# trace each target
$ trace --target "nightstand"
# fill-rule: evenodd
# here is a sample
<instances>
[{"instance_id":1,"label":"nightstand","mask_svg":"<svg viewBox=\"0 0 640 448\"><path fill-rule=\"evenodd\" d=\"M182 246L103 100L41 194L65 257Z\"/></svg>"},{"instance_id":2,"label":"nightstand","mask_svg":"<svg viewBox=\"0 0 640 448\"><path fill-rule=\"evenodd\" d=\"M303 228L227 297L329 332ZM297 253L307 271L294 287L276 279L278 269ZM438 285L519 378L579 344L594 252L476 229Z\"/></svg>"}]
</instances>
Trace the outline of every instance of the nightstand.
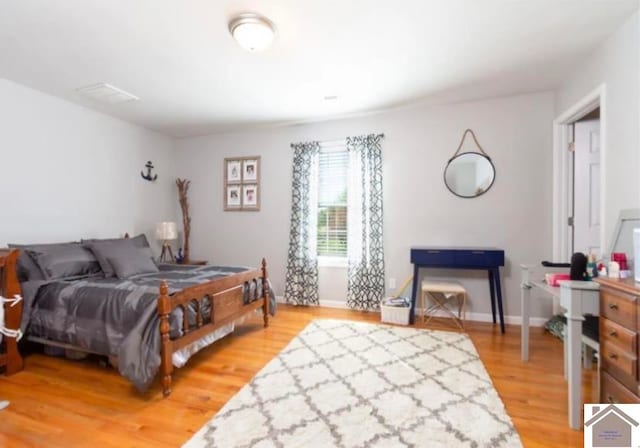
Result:
<instances>
[{"instance_id":1,"label":"nightstand","mask_svg":"<svg viewBox=\"0 0 640 448\"><path fill-rule=\"evenodd\" d=\"M0 295L11 298L20 293L20 287L16 273L16 265L19 252L16 250L0 249ZM16 338L3 336L3 343L0 347L0 367L4 367L6 375L10 375L23 369L23 360L18 350ZM4 308L5 313L4 320L5 326L11 329L17 329L20 327L22 312L22 303L21 301L13 306L1 304Z\"/></svg>"}]
</instances>

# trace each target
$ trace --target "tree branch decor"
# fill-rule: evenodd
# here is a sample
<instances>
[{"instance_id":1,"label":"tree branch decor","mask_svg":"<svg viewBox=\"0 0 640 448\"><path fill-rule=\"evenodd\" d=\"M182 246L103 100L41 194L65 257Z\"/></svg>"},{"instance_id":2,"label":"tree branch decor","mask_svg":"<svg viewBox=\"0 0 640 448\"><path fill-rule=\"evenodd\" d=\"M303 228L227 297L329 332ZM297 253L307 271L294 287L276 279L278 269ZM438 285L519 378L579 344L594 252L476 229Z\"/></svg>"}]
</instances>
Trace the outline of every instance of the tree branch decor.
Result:
<instances>
[{"instance_id":1,"label":"tree branch decor","mask_svg":"<svg viewBox=\"0 0 640 448\"><path fill-rule=\"evenodd\" d=\"M191 221L188 198L188 192L190 184L190 180L177 178L176 183L178 189L179 203L182 211L184 236L184 260L187 261L190 259L189 254L189 249L190 227Z\"/></svg>"}]
</instances>

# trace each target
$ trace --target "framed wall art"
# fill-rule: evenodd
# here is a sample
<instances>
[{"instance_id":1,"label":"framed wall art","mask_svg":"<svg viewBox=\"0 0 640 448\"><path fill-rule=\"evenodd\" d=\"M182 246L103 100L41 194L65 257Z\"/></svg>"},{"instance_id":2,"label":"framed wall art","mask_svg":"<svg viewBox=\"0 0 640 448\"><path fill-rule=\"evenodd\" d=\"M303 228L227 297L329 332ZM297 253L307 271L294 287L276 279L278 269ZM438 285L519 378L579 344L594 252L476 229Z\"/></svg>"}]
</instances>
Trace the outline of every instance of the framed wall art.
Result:
<instances>
[{"instance_id":1,"label":"framed wall art","mask_svg":"<svg viewBox=\"0 0 640 448\"><path fill-rule=\"evenodd\" d=\"M244 184L242 188L243 189L242 196L242 204L245 209L258 209L258 186L255 184Z\"/></svg>"},{"instance_id":2,"label":"framed wall art","mask_svg":"<svg viewBox=\"0 0 640 448\"><path fill-rule=\"evenodd\" d=\"M242 204L241 197L241 185L226 185L226 199L225 210L233 210L240 209Z\"/></svg>"},{"instance_id":3,"label":"framed wall art","mask_svg":"<svg viewBox=\"0 0 640 448\"><path fill-rule=\"evenodd\" d=\"M224 201L224 211L260 211L260 157L257 156L246 157L224 158L224 183L223 187Z\"/></svg>"},{"instance_id":4,"label":"framed wall art","mask_svg":"<svg viewBox=\"0 0 640 448\"><path fill-rule=\"evenodd\" d=\"M226 179L227 183L241 183L241 162L238 160L231 160L225 159L226 169Z\"/></svg>"}]
</instances>

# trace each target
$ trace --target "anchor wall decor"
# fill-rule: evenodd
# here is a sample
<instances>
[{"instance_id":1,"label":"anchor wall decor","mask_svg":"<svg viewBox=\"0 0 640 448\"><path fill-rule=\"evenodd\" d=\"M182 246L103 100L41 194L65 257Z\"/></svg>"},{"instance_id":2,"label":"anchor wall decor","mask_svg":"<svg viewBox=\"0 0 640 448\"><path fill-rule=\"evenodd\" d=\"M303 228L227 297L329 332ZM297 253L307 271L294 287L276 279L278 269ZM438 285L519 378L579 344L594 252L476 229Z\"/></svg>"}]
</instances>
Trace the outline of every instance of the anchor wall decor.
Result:
<instances>
[{"instance_id":1,"label":"anchor wall decor","mask_svg":"<svg viewBox=\"0 0 640 448\"><path fill-rule=\"evenodd\" d=\"M145 166L147 170L146 176L142 170L141 173L140 173L143 179L147 180L148 181L154 181L158 178L158 174L152 175L152 171L154 167L151 161L148 161Z\"/></svg>"}]
</instances>

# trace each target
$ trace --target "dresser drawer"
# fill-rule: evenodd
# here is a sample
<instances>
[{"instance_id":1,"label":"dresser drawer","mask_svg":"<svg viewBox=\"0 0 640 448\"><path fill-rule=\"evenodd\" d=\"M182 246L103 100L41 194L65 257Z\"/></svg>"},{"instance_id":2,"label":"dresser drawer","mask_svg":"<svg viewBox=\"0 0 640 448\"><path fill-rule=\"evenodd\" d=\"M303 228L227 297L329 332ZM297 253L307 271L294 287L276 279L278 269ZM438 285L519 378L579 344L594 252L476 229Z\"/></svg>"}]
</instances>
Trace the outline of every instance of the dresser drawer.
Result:
<instances>
[{"instance_id":1,"label":"dresser drawer","mask_svg":"<svg viewBox=\"0 0 640 448\"><path fill-rule=\"evenodd\" d=\"M600 398L600 403L614 403L627 404L640 403L640 398L610 375L605 372L602 372Z\"/></svg>"},{"instance_id":2,"label":"dresser drawer","mask_svg":"<svg viewBox=\"0 0 640 448\"><path fill-rule=\"evenodd\" d=\"M615 344L623 350L631 354L635 354L637 351L637 333L626 328L608 319L601 317L600 320L600 339L603 343L605 342Z\"/></svg>"},{"instance_id":3,"label":"dresser drawer","mask_svg":"<svg viewBox=\"0 0 640 448\"><path fill-rule=\"evenodd\" d=\"M614 344L604 341L600 344L601 348L601 355L602 367L624 384L631 388L637 383L637 358L635 354L622 350Z\"/></svg>"},{"instance_id":4,"label":"dresser drawer","mask_svg":"<svg viewBox=\"0 0 640 448\"><path fill-rule=\"evenodd\" d=\"M636 297L628 294L623 293L606 288L602 288L600 292L600 315L631 330L636 330Z\"/></svg>"}]
</instances>

